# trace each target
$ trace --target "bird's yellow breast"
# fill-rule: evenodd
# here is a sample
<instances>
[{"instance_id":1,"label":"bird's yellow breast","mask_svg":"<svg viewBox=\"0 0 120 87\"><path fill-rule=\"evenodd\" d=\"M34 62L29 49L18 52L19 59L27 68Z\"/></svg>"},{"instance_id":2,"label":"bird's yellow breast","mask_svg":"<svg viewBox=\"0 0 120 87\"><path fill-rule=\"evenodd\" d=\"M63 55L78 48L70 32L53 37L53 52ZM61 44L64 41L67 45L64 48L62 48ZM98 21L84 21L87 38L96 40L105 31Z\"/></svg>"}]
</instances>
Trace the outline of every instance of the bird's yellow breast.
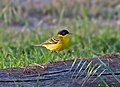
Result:
<instances>
[{"instance_id":1,"label":"bird's yellow breast","mask_svg":"<svg viewBox=\"0 0 120 87\"><path fill-rule=\"evenodd\" d=\"M62 42L61 40L62 45L61 50L62 50L68 47L69 45L69 35L68 34L62 37Z\"/></svg>"},{"instance_id":2,"label":"bird's yellow breast","mask_svg":"<svg viewBox=\"0 0 120 87\"><path fill-rule=\"evenodd\" d=\"M44 45L45 48L46 46L46 48L55 52L58 52L68 47L69 45L69 34L67 34L63 36L61 35L57 35L62 39L59 40L57 44L54 44Z\"/></svg>"}]
</instances>

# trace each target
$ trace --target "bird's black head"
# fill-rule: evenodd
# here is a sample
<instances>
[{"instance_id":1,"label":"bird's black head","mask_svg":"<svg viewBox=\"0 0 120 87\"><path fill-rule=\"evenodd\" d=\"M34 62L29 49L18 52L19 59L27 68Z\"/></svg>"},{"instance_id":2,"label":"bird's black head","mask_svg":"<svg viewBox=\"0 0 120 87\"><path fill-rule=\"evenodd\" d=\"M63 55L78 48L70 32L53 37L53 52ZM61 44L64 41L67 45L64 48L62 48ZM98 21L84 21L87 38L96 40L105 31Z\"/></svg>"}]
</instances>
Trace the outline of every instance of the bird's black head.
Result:
<instances>
[{"instance_id":1,"label":"bird's black head","mask_svg":"<svg viewBox=\"0 0 120 87\"><path fill-rule=\"evenodd\" d=\"M59 31L58 34L62 35L65 36L63 35L69 34L68 30L64 30L66 29Z\"/></svg>"}]
</instances>

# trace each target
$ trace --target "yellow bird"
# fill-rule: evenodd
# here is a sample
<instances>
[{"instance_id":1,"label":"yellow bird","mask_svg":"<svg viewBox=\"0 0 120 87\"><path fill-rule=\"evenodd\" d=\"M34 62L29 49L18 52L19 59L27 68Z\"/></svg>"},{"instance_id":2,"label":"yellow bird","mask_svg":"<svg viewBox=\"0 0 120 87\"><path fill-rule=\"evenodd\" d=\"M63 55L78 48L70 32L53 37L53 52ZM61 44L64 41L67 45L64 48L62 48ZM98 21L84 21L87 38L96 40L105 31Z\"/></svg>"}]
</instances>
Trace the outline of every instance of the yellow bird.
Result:
<instances>
[{"instance_id":1,"label":"yellow bird","mask_svg":"<svg viewBox=\"0 0 120 87\"><path fill-rule=\"evenodd\" d=\"M58 52L57 53L61 51L62 50L63 50L69 46L69 40L70 42L69 36L70 32L69 34L68 30L64 29L60 31L56 34L58 35L56 35L51 38L47 40L41 44L33 45L36 46L41 46L45 47L50 50L54 52Z\"/></svg>"}]
</instances>

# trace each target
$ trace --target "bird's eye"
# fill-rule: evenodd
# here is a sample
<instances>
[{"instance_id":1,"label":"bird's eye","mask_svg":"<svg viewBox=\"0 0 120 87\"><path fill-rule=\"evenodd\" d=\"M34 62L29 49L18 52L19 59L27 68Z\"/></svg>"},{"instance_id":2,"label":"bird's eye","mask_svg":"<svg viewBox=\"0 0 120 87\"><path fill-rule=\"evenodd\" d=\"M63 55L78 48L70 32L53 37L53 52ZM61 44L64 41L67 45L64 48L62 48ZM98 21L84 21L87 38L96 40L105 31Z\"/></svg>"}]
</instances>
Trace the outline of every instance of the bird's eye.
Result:
<instances>
[{"instance_id":1,"label":"bird's eye","mask_svg":"<svg viewBox=\"0 0 120 87\"><path fill-rule=\"evenodd\" d=\"M65 32L63 32L63 35L65 35Z\"/></svg>"}]
</instances>

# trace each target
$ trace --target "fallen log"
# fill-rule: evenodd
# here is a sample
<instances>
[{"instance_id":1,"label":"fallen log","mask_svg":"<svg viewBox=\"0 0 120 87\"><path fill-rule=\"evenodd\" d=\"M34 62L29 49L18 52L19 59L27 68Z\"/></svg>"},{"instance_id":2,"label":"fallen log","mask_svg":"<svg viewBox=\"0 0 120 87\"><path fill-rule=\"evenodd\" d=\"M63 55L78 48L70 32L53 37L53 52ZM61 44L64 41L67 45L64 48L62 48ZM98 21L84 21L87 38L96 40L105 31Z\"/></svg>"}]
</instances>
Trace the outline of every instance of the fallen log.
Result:
<instances>
[{"instance_id":1,"label":"fallen log","mask_svg":"<svg viewBox=\"0 0 120 87\"><path fill-rule=\"evenodd\" d=\"M17 87L15 86L22 87L97 87L97 86L101 87L105 86L105 87L109 86L120 87L120 53L114 53L112 54L108 54L104 56L93 58L84 58L72 60L62 61L54 62L43 65L37 65L24 67L18 68L0 69L0 87Z\"/></svg>"}]
</instances>

